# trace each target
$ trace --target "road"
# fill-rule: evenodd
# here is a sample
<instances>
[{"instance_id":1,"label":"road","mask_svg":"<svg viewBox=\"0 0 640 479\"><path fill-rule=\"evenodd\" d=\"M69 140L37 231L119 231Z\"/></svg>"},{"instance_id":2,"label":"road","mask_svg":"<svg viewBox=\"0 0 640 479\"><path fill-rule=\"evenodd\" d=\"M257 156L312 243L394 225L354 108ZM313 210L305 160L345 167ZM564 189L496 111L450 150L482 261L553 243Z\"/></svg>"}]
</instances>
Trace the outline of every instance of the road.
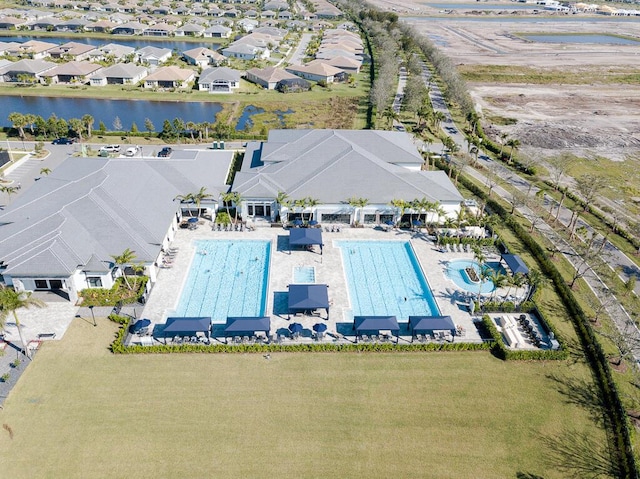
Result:
<instances>
[{"instance_id":1,"label":"road","mask_svg":"<svg viewBox=\"0 0 640 479\"><path fill-rule=\"evenodd\" d=\"M313 38L313 34L309 33L302 34L299 42L295 49L287 61L291 64L297 65L301 65L305 57L305 53L308 45L312 38ZM285 59L281 60L282 63Z\"/></svg>"}]
</instances>

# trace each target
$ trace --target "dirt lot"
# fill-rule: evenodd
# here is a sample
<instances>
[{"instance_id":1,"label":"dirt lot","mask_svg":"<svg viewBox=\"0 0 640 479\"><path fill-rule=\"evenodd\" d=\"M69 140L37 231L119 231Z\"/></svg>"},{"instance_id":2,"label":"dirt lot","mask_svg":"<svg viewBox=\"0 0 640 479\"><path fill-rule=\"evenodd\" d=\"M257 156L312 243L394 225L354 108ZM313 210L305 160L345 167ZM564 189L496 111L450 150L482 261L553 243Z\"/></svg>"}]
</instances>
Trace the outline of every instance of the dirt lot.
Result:
<instances>
[{"instance_id":1,"label":"dirt lot","mask_svg":"<svg viewBox=\"0 0 640 479\"><path fill-rule=\"evenodd\" d=\"M482 15L463 9L452 9L453 13L437 19L418 19L419 15L438 15L444 11L410 0L377 0L379 6L400 12L406 20L430 38L463 70L472 71L477 67L504 66L517 70L541 71L549 75L550 81L531 83L508 76L508 68L503 81L469 82L470 90L479 110L490 120L487 127L496 133L503 131L520 140L524 151L534 150L544 156L557 153L557 149L568 149L584 157L603 156L612 160L640 159L640 43L636 46L603 44L541 43L527 41L517 36L523 33L583 33L614 34L640 38L640 22L599 16L595 18L581 15L525 15L521 13L514 15L498 14L496 10L488 10ZM556 74L560 77L573 76L574 83L555 83L553 79ZM625 84L617 84L612 75L626 75ZM513 3L503 2L507 12ZM483 2L477 4L478 10L483 8ZM492 117L507 121L491 121ZM468 1L457 3L474 4Z\"/></svg>"}]
</instances>

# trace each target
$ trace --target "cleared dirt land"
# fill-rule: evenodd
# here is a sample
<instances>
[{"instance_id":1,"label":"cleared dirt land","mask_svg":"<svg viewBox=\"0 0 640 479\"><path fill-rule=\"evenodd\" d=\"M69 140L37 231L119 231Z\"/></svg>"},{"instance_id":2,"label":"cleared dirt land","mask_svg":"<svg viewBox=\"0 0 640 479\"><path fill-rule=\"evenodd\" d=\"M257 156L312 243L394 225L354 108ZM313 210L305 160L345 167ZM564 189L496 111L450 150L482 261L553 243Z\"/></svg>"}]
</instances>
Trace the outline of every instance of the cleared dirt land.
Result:
<instances>
[{"instance_id":1,"label":"cleared dirt land","mask_svg":"<svg viewBox=\"0 0 640 479\"><path fill-rule=\"evenodd\" d=\"M485 15L472 14L467 9L454 9L455 13L438 18L420 19L416 15L438 15L442 8L430 8L424 3L401 0L395 2L381 1L377 3L382 7L395 10L407 16L406 20L431 39L452 59L467 79L472 94L479 108L495 127L519 139L525 148L547 149L570 148L579 154L603 156L615 160L636 157L640 151L640 45L627 45L580 43L546 43L526 41L520 34L549 34L590 33L620 35L640 39L640 21L618 20L614 17L571 15L499 15L491 10ZM438 2L439 6L445 3L455 6L457 2ZM514 3L502 2L507 10ZM479 10L485 3L477 3Z\"/></svg>"}]
</instances>

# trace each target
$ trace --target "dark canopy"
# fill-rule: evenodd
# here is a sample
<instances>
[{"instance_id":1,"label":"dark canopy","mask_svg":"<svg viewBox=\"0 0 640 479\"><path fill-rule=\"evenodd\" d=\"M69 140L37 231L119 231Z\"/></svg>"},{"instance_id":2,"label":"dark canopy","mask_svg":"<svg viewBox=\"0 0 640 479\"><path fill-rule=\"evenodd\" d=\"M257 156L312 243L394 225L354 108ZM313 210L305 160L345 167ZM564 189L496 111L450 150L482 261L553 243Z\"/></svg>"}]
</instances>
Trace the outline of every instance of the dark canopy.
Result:
<instances>
[{"instance_id":1,"label":"dark canopy","mask_svg":"<svg viewBox=\"0 0 640 479\"><path fill-rule=\"evenodd\" d=\"M168 317L163 333L167 334L182 335L193 335L199 332L203 332L209 335L211 324L211 317Z\"/></svg>"},{"instance_id":2,"label":"dark canopy","mask_svg":"<svg viewBox=\"0 0 640 479\"><path fill-rule=\"evenodd\" d=\"M225 333L231 336L235 335L250 334L257 332L264 332L268 334L270 330L270 317L228 317L226 324Z\"/></svg>"},{"instance_id":3,"label":"dark canopy","mask_svg":"<svg viewBox=\"0 0 640 479\"><path fill-rule=\"evenodd\" d=\"M513 274L527 274L529 271L523 260L518 255L512 254L503 254L502 258L505 262Z\"/></svg>"},{"instance_id":4,"label":"dark canopy","mask_svg":"<svg viewBox=\"0 0 640 479\"><path fill-rule=\"evenodd\" d=\"M296 228L290 230L289 242L291 246L322 245L322 233L321 229L317 228Z\"/></svg>"},{"instance_id":5,"label":"dark canopy","mask_svg":"<svg viewBox=\"0 0 640 479\"><path fill-rule=\"evenodd\" d=\"M414 334L431 334L435 331L449 331L454 335L456 328L455 324L450 316L409 316L409 323Z\"/></svg>"},{"instance_id":6,"label":"dark canopy","mask_svg":"<svg viewBox=\"0 0 640 479\"><path fill-rule=\"evenodd\" d=\"M318 309L329 309L328 290L328 286L324 284L291 284L289 288L288 304L290 312L302 311Z\"/></svg>"},{"instance_id":7,"label":"dark canopy","mask_svg":"<svg viewBox=\"0 0 640 479\"><path fill-rule=\"evenodd\" d=\"M395 316L354 316L354 328L357 334L370 332L374 332L376 333L383 330L389 330L398 334L400 328L399 327L397 320Z\"/></svg>"}]
</instances>

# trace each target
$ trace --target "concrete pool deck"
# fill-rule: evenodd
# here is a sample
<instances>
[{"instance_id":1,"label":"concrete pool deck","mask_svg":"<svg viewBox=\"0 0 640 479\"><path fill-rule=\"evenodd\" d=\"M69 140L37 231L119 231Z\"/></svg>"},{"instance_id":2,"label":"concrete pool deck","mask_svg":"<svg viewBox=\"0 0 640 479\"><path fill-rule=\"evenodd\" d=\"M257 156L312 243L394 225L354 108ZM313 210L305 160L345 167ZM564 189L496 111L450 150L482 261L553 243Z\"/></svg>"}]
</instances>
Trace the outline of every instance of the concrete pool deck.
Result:
<instances>
[{"instance_id":1,"label":"concrete pool deck","mask_svg":"<svg viewBox=\"0 0 640 479\"><path fill-rule=\"evenodd\" d=\"M456 325L464 329L465 335L454 340L464 342L477 342L481 340L474 323L478 316L471 315L465 307L469 293L457 287L445 274L447 262L454 259L473 259L473 253L449 252L439 252L425 234L398 230L387 231L371 228L358 228L342 227L340 232L323 232L324 249L321 256L317 246L314 252L302 250L289 251L288 230L280 228L259 227L253 231L233 232L212 231L209 221L201 220L197 230L178 230L171 246L179 249L171 267L161 269L141 316L152 321L153 325L161 325L177 306L184 282L187 276L195 251L194 240L239 240L246 239L271 241L272 247L266 313L271 319L271 334L286 328L293 322L301 323L308 334L316 323L321 322L327 325L327 333L336 333L337 323L351 323L349 295L339 247L335 245L335 240L389 240L410 241L426 276L441 313L451 316ZM293 271L296 266L315 266L316 283L329 284L330 318L327 322L324 310L320 316L288 316L278 304L274 311L274 302L279 293L287 293L289 284L293 283Z\"/></svg>"}]
</instances>

